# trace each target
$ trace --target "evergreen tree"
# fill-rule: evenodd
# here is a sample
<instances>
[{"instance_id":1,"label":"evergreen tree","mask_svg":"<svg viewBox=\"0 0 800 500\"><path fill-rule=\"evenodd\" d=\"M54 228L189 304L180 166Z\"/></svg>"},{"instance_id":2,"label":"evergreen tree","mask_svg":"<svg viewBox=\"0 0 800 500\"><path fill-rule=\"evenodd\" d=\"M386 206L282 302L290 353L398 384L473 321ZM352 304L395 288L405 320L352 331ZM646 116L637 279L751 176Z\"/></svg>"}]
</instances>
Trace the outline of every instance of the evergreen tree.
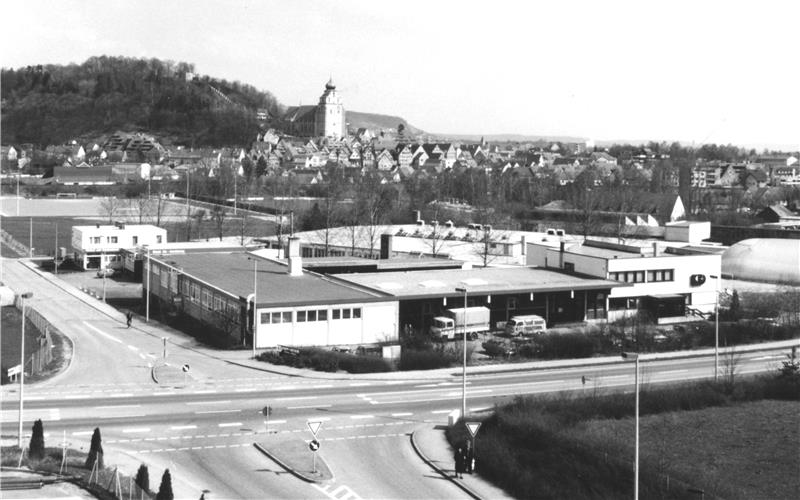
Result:
<instances>
[{"instance_id":1,"label":"evergreen tree","mask_svg":"<svg viewBox=\"0 0 800 500\"><path fill-rule=\"evenodd\" d=\"M138 470L135 478L135 482L141 489L145 491L149 491L149 472L148 468L145 464L141 464Z\"/></svg>"},{"instance_id":2,"label":"evergreen tree","mask_svg":"<svg viewBox=\"0 0 800 500\"><path fill-rule=\"evenodd\" d=\"M171 480L171 476L169 470L170 469L166 469L162 477L161 483L158 492L156 496L156 500L174 500L174 495L172 489Z\"/></svg>"},{"instance_id":3,"label":"evergreen tree","mask_svg":"<svg viewBox=\"0 0 800 500\"><path fill-rule=\"evenodd\" d=\"M736 321L741 318L741 307L739 295L737 290L734 290L732 294L729 312L730 318L731 320Z\"/></svg>"},{"instance_id":4,"label":"evergreen tree","mask_svg":"<svg viewBox=\"0 0 800 500\"><path fill-rule=\"evenodd\" d=\"M31 440L29 446L29 457L33 459L42 459L45 455L45 448L43 426L41 419L37 419L33 424Z\"/></svg>"},{"instance_id":5,"label":"evergreen tree","mask_svg":"<svg viewBox=\"0 0 800 500\"><path fill-rule=\"evenodd\" d=\"M92 468L97 461L98 470L104 468L103 457L103 450L99 428L95 428L91 440L90 449L85 464L86 468Z\"/></svg>"}]
</instances>

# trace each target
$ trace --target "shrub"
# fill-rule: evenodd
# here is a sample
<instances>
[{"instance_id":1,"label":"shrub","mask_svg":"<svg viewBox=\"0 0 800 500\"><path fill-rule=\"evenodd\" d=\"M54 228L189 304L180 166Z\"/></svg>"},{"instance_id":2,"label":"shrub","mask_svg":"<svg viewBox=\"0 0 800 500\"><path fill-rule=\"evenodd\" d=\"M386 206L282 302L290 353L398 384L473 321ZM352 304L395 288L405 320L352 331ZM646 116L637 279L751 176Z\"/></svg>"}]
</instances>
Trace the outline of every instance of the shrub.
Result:
<instances>
[{"instance_id":1,"label":"shrub","mask_svg":"<svg viewBox=\"0 0 800 500\"><path fill-rule=\"evenodd\" d=\"M399 369L403 371L416 370L425 370L451 367L454 363L454 357L442 349L417 349L409 348L402 351L399 365Z\"/></svg>"},{"instance_id":2,"label":"shrub","mask_svg":"<svg viewBox=\"0 0 800 500\"><path fill-rule=\"evenodd\" d=\"M299 354L295 355L284 352L273 352L269 351L258 354L255 358L261 361L299 368L310 368L318 371L333 372L344 370L350 373L371 373L392 371L392 366L390 362L380 357L365 355L356 355L317 348L299 349Z\"/></svg>"},{"instance_id":3,"label":"shrub","mask_svg":"<svg viewBox=\"0 0 800 500\"><path fill-rule=\"evenodd\" d=\"M43 429L43 425L41 419L37 419L33 425L31 438L29 446L29 455L31 459L42 459L45 455L45 446Z\"/></svg>"},{"instance_id":4,"label":"shrub","mask_svg":"<svg viewBox=\"0 0 800 500\"><path fill-rule=\"evenodd\" d=\"M145 491L149 491L149 473L147 465L141 464L138 470L135 478L135 482L141 489Z\"/></svg>"},{"instance_id":5,"label":"shrub","mask_svg":"<svg viewBox=\"0 0 800 500\"><path fill-rule=\"evenodd\" d=\"M509 350L504 343L498 341L492 340L488 340L490 341L483 342L482 345L485 354L493 358L505 356Z\"/></svg>"},{"instance_id":6,"label":"shrub","mask_svg":"<svg viewBox=\"0 0 800 500\"><path fill-rule=\"evenodd\" d=\"M541 356L546 359L567 359L591 357L595 351L595 341L586 334L578 333L552 334L548 333L537 337L535 341Z\"/></svg>"}]
</instances>

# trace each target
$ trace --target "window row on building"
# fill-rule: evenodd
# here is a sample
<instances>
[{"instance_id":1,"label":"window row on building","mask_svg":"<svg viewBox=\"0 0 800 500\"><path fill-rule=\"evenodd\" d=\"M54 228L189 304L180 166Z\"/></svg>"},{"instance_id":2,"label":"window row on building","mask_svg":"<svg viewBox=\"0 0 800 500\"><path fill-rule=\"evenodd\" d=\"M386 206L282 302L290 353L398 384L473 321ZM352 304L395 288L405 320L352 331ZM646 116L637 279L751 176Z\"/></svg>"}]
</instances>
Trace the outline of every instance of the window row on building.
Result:
<instances>
[{"instance_id":1,"label":"window row on building","mask_svg":"<svg viewBox=\"0 0 800 500\"><path fill-rule=\"evenodd\" d=\"M202 286L192 281L184 280L181 284L181 292L185 298L208 311L215 311L219 313L223 313L232 318L238 318L239 310L239 306L238 302L223 294ZM177 276L176 272L171 270L169 271L161 269L162 284L164 287L164 275L169 276L171 273L176 275L174 279L170 280L170 289L177 288L175 284ZM158 274L159 267L154 267L154 274Z\"/></svg>"},{"instance_id":2,"label":"window row on building","mask_svg":"<svg viewBox=\"0 0 800 500\"><path fill-rule=\"evenodd\" d=\"M674 269L664 269L660 270L649 270L610 272L609 275L609 279L627 283L663 282L669 282L674 281Z\"/></svg>"},{"instance_id":3,"label":"window row on building","mask_svg":"<svg viewBox=\"0 0 800 500\"><path fill-rule=\"evenodd\" d=\"M264 312L260 314L260 324L278 324L283 323L328 321L329 317L333 320L360 319L362 315L362 310L359 306L352 308L337 308L329 310L327 309L307 309L295 311L284 311Z\"/></svg>"}]
</instances>

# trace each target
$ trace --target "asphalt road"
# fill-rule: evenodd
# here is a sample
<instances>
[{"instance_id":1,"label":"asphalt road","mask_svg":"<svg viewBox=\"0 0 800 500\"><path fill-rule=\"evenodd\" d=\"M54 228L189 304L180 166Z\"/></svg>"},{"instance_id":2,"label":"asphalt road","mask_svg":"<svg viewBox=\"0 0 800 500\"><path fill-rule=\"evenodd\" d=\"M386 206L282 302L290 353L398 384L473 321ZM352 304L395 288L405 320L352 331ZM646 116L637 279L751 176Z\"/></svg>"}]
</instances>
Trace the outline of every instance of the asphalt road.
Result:
<instances>
[{"instance_id":1,"label":"asphalt road","mask_svg":"<svg viewBox=\"0 0 800 500\"><path fill-rule=\"evenodd\" d=\"M181 335L168 334L168 361L192 366L188 380L157 386L151 378L151 366L162 361L162 336L143 327L126 330L122 314L101 304L90 306L14 261L3 261L3 281L34 292L32 303L74 341L74 360L68 370L53 379L25 388L25 430L39 417L44 421L47 444L60 442L64 435L73 448L87 449L93 428L101 428L107 460L133 475L140 462L149 464L153 478L170 467L178 498L198 498L203 490L212 491L208 498L463 498L465 493L427 467L412 450L409 436L416 428L446 423L448 413L460 407L462 391L460 370L433 373L413 380L353 376L343 380L326 380L262 372L230 364ZM559 391L632 390L634 364L622 362L608 365L469 375L467 389L468 409L472 412L484 411L517 395ZM309 420L322 422L318 437L322 444L320 452L336 478L326 485L313 485L295 478L253 447L254 441L265 445L282 440L310 441ZM713 355L695 358L642 362L641 381L645 385L713 376ZM739 374L776 369L789 350L773 350L739 355L736 365ZM2 387L2 420L6 435L15 434L17 418L16 386ZM268 430L260 411L266 404L273 408Z\"/></svg>"}]
</instances>

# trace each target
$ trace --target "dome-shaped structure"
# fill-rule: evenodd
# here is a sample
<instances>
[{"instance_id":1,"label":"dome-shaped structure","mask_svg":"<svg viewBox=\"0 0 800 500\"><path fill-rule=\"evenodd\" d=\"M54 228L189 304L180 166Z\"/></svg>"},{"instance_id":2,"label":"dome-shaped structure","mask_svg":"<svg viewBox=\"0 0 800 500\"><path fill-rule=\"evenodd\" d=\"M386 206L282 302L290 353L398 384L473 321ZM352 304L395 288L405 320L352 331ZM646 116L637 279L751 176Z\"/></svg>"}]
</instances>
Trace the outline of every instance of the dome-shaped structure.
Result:
<instances>
[{"instance_id":1,"label":"dome-shaped structure","mask_svg":"<svg viewBox=\"0 0 800 500\"><path fill-rule=\"evenodd\" d=\"M722 273L737 279L796 285L800 285L800 240L790 239L747 239L735 244L725 251L722 256Z\"/></svg>"},{"instance_id":2,"label":"dome-shaped structure","mask_svg":"<svg viewBox=\"0 0 800 500\"><path fill-rule=\"evenodd\" d=\"M326 87L327 90L335 90L336 88L336 87L331 76L325 87Z\"/></svg>"}]
</instances>

